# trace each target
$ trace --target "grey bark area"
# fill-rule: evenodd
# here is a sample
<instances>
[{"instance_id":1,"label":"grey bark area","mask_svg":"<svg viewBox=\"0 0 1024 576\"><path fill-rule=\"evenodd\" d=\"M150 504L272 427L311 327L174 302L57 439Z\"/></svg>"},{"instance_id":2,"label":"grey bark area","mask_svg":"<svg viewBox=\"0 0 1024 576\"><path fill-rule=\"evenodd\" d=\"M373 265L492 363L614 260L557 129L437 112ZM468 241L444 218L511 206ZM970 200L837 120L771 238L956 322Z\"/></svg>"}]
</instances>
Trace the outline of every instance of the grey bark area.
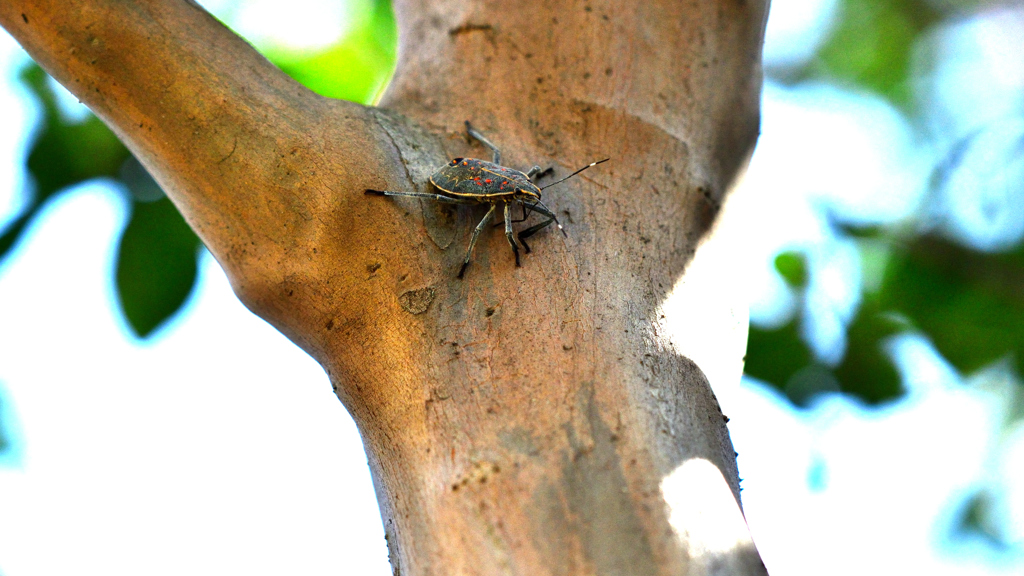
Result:
<instances>
[{"instance_id":1,"label":"grey bark area","mask_svg":"<svg viewBox=\"0 0 1024 576\"><path fill-rule=\"evenodd\" d=\"M0 6L0 23L52 74L112 127L154 175L224 268L241 300L318 360L361 430L372 472L396 575L531 575L764 574L741 513L735 459L723 416L705 375L740 373L746 324L722 314L695 315L679 343L669 336L660 309L671 289L696 294L690 308L703 312L744 307L716 273L734 264L705 256L721 235L726 194L752 152L759 125L760 53L768 2L760 0L606 2L525 0L512 7L496 0L396 0L401 45L395 78L377 109L321 98L290 80L194 3L152 0L5 0ZM426 191L426 176L451 157L491 157L487 149L465 137L465 119L502 148L503 163L523 171L536 163L560 176L601 157L613 159L543 193L569 234L565 240L552 227L534 236L519 269L501 230L485 229L464 279L455 279L471 232L486 207L445 207L417 198L365 196L364 189Z\"/></svg>"}]
</instances>

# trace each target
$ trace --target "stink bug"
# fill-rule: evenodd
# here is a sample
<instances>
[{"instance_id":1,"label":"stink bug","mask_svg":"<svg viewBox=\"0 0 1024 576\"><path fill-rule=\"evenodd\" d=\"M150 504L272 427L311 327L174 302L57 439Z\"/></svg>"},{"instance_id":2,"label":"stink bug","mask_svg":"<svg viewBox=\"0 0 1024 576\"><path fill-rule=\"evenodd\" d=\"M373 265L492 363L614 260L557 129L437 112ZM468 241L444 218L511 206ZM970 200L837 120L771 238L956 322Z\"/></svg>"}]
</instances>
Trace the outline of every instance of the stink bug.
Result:
<instances>
[{"instance_id":1,"label":"stink bug","mask_svg":"<svg viewBox=\"0 0 1024 576\"><path fill-rule=\"evenodd\" d=\"M465 121L467 133L493 152L492 162L469 158L456 158L437 170L429 179L430 192L426 193L376 190L368 189L364 192L370 195L415 197L456 204L490 204L490 208L473 232L466 255L457 277L461 279L470 261L473 250L480 234L494 217L499 205L503 206L505 235L514 253L516 266L520 266L519 244L528 254L531 250L524 240L553 223L562 233L566 234L553 211L546 207L541 200L541 191L566 180L588 168L607 161L607 158L587 165L566 177L542 187L535 185L534 178L542 174L541 167L535 166L525 173L500 165L501 155L497 147ZM528 211L543 214L547 219L514 235L512 223L526 220ZM523 207L523 219L512 220L511 209L515 203Z\"/></svg>"}]
</instances>

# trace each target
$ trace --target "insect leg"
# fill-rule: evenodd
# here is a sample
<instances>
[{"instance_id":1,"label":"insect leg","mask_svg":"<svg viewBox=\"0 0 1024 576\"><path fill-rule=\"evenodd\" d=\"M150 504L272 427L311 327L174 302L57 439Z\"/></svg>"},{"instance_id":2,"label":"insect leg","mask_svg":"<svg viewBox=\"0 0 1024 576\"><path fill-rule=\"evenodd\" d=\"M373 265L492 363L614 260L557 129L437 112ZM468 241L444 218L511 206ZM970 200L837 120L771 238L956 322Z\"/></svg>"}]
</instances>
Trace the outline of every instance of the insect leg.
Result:
<instances>
[{"instance_id":1,"label":"insect leg","mask_svg":"<svg viewBox=\"0 0 1024 576\"><path fill-rule=\"evenodd\" d=\"M523 222L528 219L527 207L525 203L520 203L521 208L522 206L523 214L520 219L512 219L512 223L519 223ZM502 226L504 222L498 223L493 226L496 228Z\"/></svg>"},{"instance_id":2,"label":"insect leg","mask_svg":"<svg viewBox=\"0 0 1024 576\"><path fill-rule=\"evenodd\" d=\"M492 151L493 155L492 163L500 165L501 154L497 147L471 126L468 120L464 122L469 135L480 142Z\"/></svg>"},{"instance_id":3,"label":"insect leg","mask_svg":"<svg viewBox=\"0 0 1024 576\"><path fill-rule=\"evenodd\" d=\"M531 251L524 239L529 237L553 223L557 224L559 228L565 236L565 231L558 222L556 215L545 207L535 204L531 204L530 209L548 217L548 219L526 229L519 233L518 238L527 253L530 253Z\"/></svg>"},{"instance_id":4,"label":"insect leg","mask_svg":"<svg viewBox=\"0 0 1024 576\"><path fill-rule=\"evenodd\" d=\"M535 203L530 204L530 210L535 211L550 218L550 220L530 228L524 231L521 235L525 234L527 237L538 231L552 222L554 222L558 228L563 234L563 236L568 237L567 233L566 233L554 212L538 201ZM528 231L533 230L532 233Z\"/></svg>"},{"instance_id":5,"label":"insect leg","mask_svg":"<svg viewBox=\"0 0 1024 576\"><path fill-rule=\"evenodd\" d=\"M554 221L550 218L519 233L518 238L519 241L523 246L526 253L531 253L532 251L525 240L525 239L551 224Z\"/></svg>"},{"instance_id":6,"label":"insect leg","mask_svg":"<svg viewBox=\"0 0 1024 576\"><path fill-rule=\"evenodd\" d=\"M492 204L492 206L474 230L464 261L457 276L460 280L470 262L471 256L476 243L481 232L492 218L496 210L496 204Z\"/></svg>"},{"instance_id":7,"label":"insect leg","mask_svg":"<svg viewBox=\"0 0 1024 576\"><path fill-rule=\"evenodd\" d=\"M393 191L382 191L367 189L365 191L365 195L388 196L399 196L421 198L433 200L446 203L459 204L476 204L477 201L454 198L437 194L413 192Z\"/></svg>"},{"instance_id":8,"label":"insect leg","mask_svg":"<svg viewBox=\"0 0 1024 576\"><path fill-rule=\"evenodd\" d=\"M504 203L504 210L505 232L506 237L514 252L516 267L520 267L520 259L518 246L512 228L511 207L509 203Z\"/></svg>"},{"instance_id":9,"label":"insect leg","mask_svg":"<svg viewBox=\"0 0 1024 576\"><path fill-rule=\"evenodd\" d=\"M518 219L512 219L511 222L514 223L520 223L526 220L528 216L526 206L523 202L518 204L522 207L523 213L522 218ZM504 219L503 222L494 224L495 229L496 228L504 225ZM515 204L515 201L512 202Z\"/></svg>"},{"instance_id":10,"label":"insect leg","mask_svg":"<svg viewBox=\"0 0 1024 576\"><path fill-rule=\"evenodd\" d=\"M525 203L518 203L522 208L523 214L520 219L513 219L511 223L517 223L524 222L528 218L527 207Z\"/></svg>"},{"instance_id":11,"label":"insect leg","mask_svg":"<svg viewBox=\"0 0 1024 576\"><path fill-rule=\"evenodd\" d=\"M531 181L535 181L551 173L554 171L552 167L549 167L545 169L541 169L540 166L533 166L526 174Z\"/></svg>"},{"instance_id":12,"label":"insect leg","mask_svg":"<svg viewBox=\"0 0 1024 576\"><path fill-rule=\"evenodd\" d=\"M513 223L517 223L524 222L528 217L527 208L525 203L521 203L520 205L522 208L523 213L522 218L518 219L513 219L512 221Z\"/></svg>"}]
</instances>

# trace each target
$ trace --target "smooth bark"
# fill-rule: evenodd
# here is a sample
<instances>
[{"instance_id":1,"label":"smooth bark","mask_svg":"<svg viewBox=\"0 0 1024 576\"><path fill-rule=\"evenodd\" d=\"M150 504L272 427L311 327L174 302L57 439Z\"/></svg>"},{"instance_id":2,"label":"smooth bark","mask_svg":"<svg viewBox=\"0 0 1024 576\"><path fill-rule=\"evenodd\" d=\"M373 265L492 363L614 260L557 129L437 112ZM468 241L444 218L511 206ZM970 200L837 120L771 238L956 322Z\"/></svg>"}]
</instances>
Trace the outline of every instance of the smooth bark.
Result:
<instances>
[{"instance_id":1,"label":"smooth bark","mask_svg":"<svg viewBox=\"0 0 1024 576\"><path fill-rule=\"evenodd\" d=\"M713 230L727 191L752 150L758 131L761 44L767 7L761 0L650 1L632 3L528 0L512 5L494 0L399 0L395 6L400 32L399 67L379 109L322 98L292 81L194 3L163 0L3 0L0 22L40 64L110 125L152 173L227 272L241 300L320 361L361 430L375 481L395 572L405 575L490 574L762 574L763 569L741 519L735 459L724 420L703 372L733 372L742 363L742 322L723 331L715 314L685 329L717 352L699 367L670 343L659 308L673 285L714 285L714 266L688 267ZM366 197L364 189L422 190L431 171L454 156L489 157L463 134L466 118L497 143L510 167L552 166L560 176L589 161L611 156L613 160L545 193L545 200L565 223L568 240L549 230L530 239L533 250L517 269L503 233L486 231L464 280L454 278L481 210L448 208L418 199ZM707 308L742 308L743 302L716 303L712 293Z\"/></svg>"}]
</instances>

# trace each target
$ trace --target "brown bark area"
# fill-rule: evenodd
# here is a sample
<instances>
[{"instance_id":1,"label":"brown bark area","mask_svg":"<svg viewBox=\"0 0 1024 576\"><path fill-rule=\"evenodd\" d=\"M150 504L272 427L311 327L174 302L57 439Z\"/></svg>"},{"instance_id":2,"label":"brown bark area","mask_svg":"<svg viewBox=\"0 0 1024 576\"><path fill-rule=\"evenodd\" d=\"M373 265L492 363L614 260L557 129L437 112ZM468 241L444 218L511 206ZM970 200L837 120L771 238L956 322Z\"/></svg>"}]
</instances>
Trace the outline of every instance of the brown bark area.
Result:
<instances>
[{"instance_id":1,"label":"brown bark area","mask_svg":"<svg viewBox=\"0 0 1024 576\"><path fill-rule=\"evenodd\" d=\"M512 6L495 0L402 0L396 4L401 39L398 70L380 109L322 98L295 84L193 3L147 0L3 0L0 21L47 70L114 128L158 180L227 272L241 300L320 361L361 430L372 469L396 574L763 574L738 512L738 483L733 452L719 407L699 367L672 351L657 309L715 223L727 188L756 142L765 2L751 0L659 1L634 3L532 0ZM544 194L569 231L568 241L549 230L531 239L533 250L516 269L503 233L485 232L463 281L454 278L479 210L450 210L422 200L363 196L365 188L425 191L426 176L452 156L489 157L485 150L463 137L465 118L499 144L510 167L554 166L558 175L607 155L613 159ZM671 503L662 482L691 462L709 462L721 485L686 483ZM739 362L742 351L726 351L723 362Z\"/></svg>"}]
</instances>

